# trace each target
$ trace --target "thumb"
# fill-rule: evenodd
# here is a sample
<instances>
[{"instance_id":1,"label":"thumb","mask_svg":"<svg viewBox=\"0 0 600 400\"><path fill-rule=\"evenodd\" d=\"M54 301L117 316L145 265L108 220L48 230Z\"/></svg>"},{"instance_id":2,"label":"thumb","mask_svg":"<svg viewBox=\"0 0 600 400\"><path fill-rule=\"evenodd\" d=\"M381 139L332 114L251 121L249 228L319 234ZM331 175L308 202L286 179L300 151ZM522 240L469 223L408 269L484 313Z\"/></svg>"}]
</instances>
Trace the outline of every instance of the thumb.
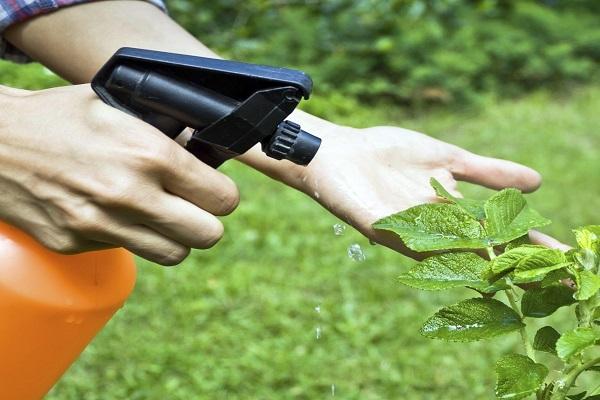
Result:
<instances>
[{"instance_id":1,"label":"thumb","mask_svg":"<svg viewBox=\"0 0 600 400\"><path fill-rule=\"evenodd\" d=\"M517 188L524 192L531 192L536 190L541 184L541 177L539 173L530 168L514 162L505 160L481 156L467 151L463 151L460 156L456 158L451 166L451 170L455 179L477 184L494 189L501 189L509 187Z\"/></svg>"}]
</instances>

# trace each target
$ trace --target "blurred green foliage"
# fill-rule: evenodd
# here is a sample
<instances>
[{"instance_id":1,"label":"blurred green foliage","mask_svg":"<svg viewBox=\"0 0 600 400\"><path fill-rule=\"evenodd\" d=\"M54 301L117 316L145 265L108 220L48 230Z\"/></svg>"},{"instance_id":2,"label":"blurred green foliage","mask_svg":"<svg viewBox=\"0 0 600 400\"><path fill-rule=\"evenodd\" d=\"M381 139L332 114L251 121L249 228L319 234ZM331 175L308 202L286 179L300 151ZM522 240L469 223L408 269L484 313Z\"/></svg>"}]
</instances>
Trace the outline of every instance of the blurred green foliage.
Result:
<instances>
[{"instance_id":1,"label":"blurred green foliage","mask_svg":"<svg viewBox=\"0 0 600 400\"><path fill-rule=\"evenodd\" d=\"M17 66L13 63L6 61L0 61L0 84L7 85L18 88L31 90L59 86L66 84L66 82L44 67L37 63L31 63Z\"/></svg>"},{"instance_id":2,"label":"blurred green foliage","mask_svg":"<svg viewBox=\"0 0 600 400\"><path fill-rule=\"evenodd\" d=\"M168 3L173 16L196 36L229 57L263 63L293 66L308 71L316 82L316 93L322 96L335 92L340 96L372 101L388 100L408 105L436 103L460 105L475 102L482 94L491 93L507 96L515 95L540 87L563 88L572 82L588 82L599 77L600 49L600 2L593 0L559 1L521 0L338 0L316 1L274 0L228 0L213 2L198 0L173 0Z\"/></svg>"}]
</instances>

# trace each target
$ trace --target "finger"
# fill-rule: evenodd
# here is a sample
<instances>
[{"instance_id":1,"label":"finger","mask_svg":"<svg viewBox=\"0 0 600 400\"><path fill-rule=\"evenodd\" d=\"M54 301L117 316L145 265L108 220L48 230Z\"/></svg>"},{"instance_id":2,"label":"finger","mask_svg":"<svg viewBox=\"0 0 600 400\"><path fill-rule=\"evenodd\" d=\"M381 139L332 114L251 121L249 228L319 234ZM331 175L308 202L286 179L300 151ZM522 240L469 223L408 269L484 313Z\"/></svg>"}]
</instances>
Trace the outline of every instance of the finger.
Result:
<instances>
[{"instance_id":1,"label":"finger","mask_svg":"<svg viewBox=\"0 0 600 400\"><path fill-rule=\"evenodd\" d=\"M539 173L528 167L506 160L485 157L465 151L452 162L451 169L456 179L473 183L488 187L494 189L501 189L511 187L517 188L524 192L531 192L537 189L541 184L541 177Z\"/></svg>"},{"instance_id":2,"label":"finger","mask_svg":"<svg viewBox=\"0 0 600 400\"><path fill-rule=\"evenodd\" d=\"M16 88L0 85L0 94L3 94L9 96L22 96L27 95L31 93L31 91L22 89Z\"/></svg>"},{"instance_id":3,"label":"finger","mask_svg":"<svg viewBox=\"0 0 600 400\"><path fill-rule=\"evenodd\" d=\"M567 251L571 249L571 247L563 243L552 237L541 232L532 229L529 233L529 238L532 243L542 245L547 247L554 248L564 251Z\"/></svg>"},{"instance_id":4,"label":"finger","mask_svg":"<svg viewBox=\"0 0 600 400\"><path fill-rule=\"evenodd\" d=\"M147 227L139 225L120 225L109 231L97 234L96 240L122 247L143 258L156 263L167 266L178 264L186 258L190 251L190 248L155 231Z\"/></svg>"},{"instance_id":5,"label":"finger","mask_svg":"<svg viewBox=\"0 0 600 400\"><path fill-rule=\"evenodd\" d=\"M179 197L167 194L160 199L158 205L152 208L151 214L143 218L143 224L165 236L170 238L188 247L206 249L211 247L222 237L224 228L221 222L211 214L203 210L191 203Z\"/></svg>"},{"instance_id":6,"label":"finger","mask_svg":"<svg viewBox=\"0 0 600 400\"><path fill-rule=\"evenodd\" d=\"M166 190L192 203L214 215L227 215L235 209L239 201L239 192L233 181L225 175L203 163L181 147L177 145L171 147L173 153L170 162L162 172L162 184Z\"/></svg>"}]
</instances>

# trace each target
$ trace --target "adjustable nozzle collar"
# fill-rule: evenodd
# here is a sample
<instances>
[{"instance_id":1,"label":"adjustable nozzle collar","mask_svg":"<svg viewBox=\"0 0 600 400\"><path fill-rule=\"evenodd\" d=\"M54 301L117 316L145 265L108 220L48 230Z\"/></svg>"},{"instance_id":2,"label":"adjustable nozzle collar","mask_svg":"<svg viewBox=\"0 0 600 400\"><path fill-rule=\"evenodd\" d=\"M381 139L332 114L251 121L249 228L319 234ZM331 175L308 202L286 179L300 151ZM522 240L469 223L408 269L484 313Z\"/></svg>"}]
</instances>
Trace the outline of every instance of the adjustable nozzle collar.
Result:
<instances>
[{"instance_id":1,"label":"adjustable nozzle collar","mask_svg":"<svg viewBox=\"0 0 600 400\"><path fill-rule=\"evenodd\" d=\"M276 131L272 136L266 145L263 144L263 151L269 156L279 160L286 159L300 165L307 165L315 156L321 144L321 139L301 129L300 125L287 120L279 124Z\"/></svg>"}]
</instances>

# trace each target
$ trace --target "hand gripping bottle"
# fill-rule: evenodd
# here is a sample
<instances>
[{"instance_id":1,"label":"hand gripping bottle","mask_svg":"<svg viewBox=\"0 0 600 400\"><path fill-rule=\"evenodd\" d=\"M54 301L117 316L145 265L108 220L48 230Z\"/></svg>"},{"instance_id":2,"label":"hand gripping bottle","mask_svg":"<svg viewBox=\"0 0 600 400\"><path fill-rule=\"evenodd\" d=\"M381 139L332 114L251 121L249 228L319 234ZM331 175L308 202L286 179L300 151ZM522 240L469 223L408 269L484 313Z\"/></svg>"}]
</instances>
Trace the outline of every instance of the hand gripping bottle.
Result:
<instances>
[{"instance_id":1,"label":"hand gripping bottle","mask_svg":"<svg viewBox=\"0 0 600 400\"><path fill-rule=\"evenodd\" d=\"M15 228L0 222L0 400L40 400L51 388L97 333L123 304L134 287L136 271L132 256L123 249L106 250L74 255L61 255L48 250L24 233Z\"/></svg>"}]
</instances>

